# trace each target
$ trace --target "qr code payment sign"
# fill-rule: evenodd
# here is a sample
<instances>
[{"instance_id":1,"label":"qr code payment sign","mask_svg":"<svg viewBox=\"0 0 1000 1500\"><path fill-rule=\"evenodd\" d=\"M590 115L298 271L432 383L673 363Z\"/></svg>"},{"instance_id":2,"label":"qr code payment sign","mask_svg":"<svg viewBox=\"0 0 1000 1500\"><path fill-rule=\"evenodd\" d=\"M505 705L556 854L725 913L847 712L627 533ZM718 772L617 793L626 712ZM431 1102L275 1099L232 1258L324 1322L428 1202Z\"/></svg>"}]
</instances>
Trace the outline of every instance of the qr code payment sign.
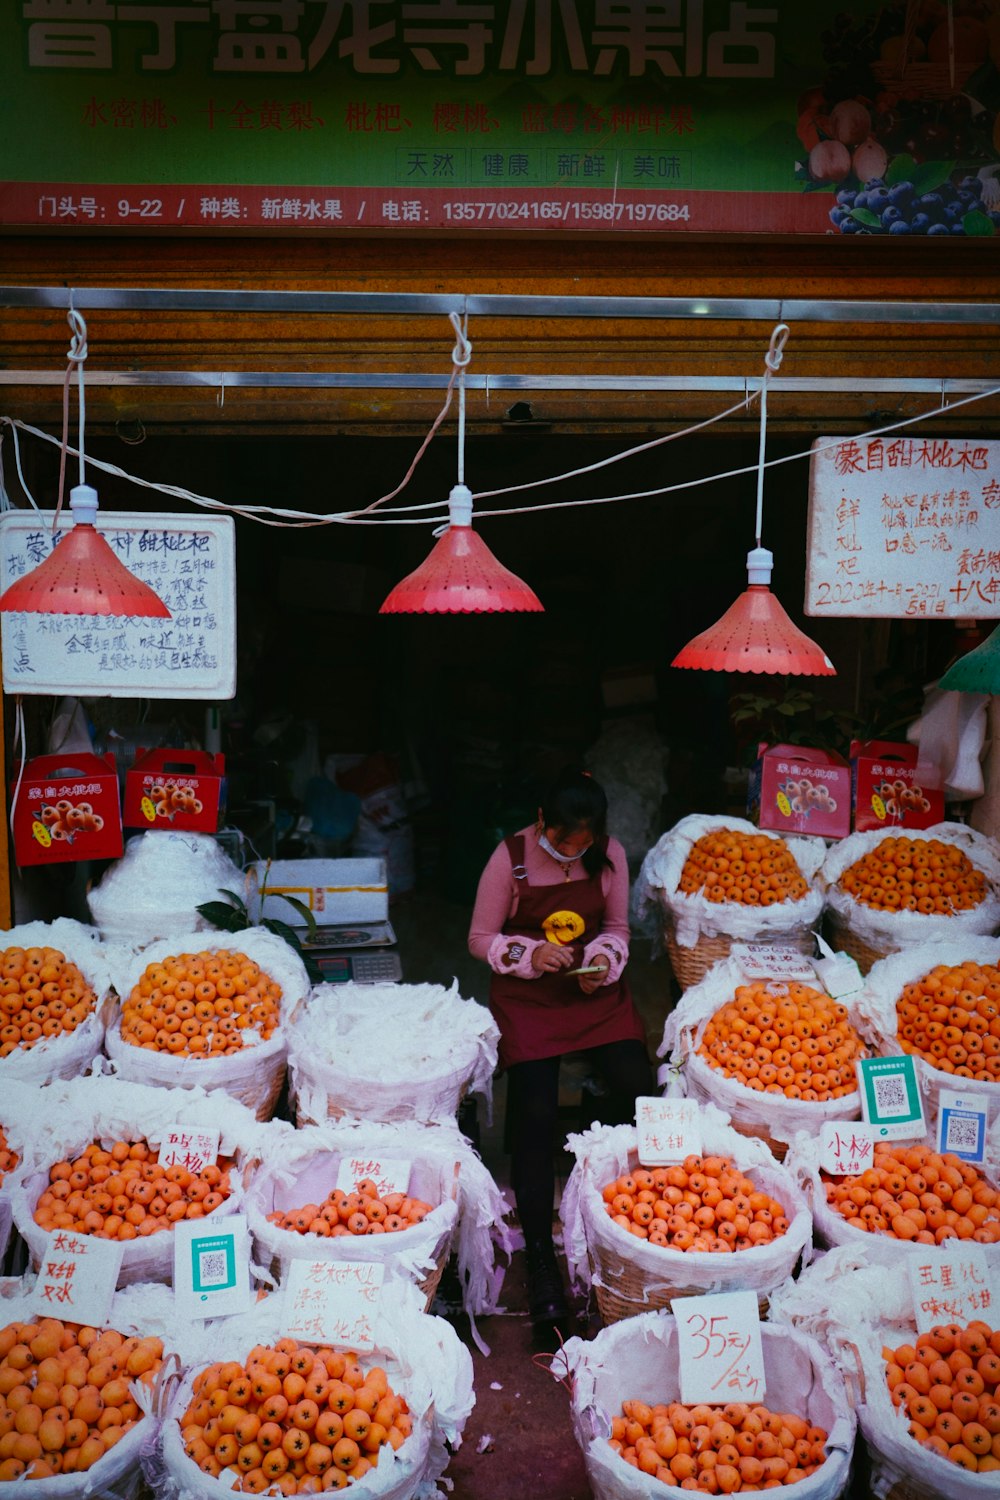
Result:
<instances>
[{"instance_id":1,"label":"qr code payment sign","mask_svg":"<svg viewBox=\"0 0 1000 1500\"><path fill-rule=\"evenodd\" d=\"M876 1077L872 1080L879 1117L893 1119L906 1117L912 1112L905 1080L901 1075L890 1074L882 1077Z\"/></svg>"},{"instance_id":2,"label":"qr code payment sign","mask_svg":"<svg viewBox=\"0 0 1000 1500\"><path fill-rule=\"evenodd\" d=\"M228 1239L195 1239L192 1243L192 1279L194 1292L222 1291L234 1287L236 1283L236 1269L232 1241Z\"/></svg>"}]
</instances>

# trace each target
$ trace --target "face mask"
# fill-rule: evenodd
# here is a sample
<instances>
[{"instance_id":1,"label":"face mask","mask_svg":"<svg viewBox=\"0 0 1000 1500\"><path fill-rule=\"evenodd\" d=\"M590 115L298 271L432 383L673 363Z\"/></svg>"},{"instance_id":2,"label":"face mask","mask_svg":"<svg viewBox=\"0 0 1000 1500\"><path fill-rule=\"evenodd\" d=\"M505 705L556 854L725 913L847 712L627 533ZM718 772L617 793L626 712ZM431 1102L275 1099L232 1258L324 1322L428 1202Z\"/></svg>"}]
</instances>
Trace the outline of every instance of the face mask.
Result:
<instances>
[{"instance_id":1,"label":"face mask","mask_svg":"<svg viewBox=\"0 0 1000 1500\"><path fill-rule=\"evenodd\" d=\"M569 865L575 863L586 851L585 849L574 855L565 855L556 850L547 838L544 832L539 832L538 837L539 846L551 857L563 865Z\"/></svg>"}]
</instances>

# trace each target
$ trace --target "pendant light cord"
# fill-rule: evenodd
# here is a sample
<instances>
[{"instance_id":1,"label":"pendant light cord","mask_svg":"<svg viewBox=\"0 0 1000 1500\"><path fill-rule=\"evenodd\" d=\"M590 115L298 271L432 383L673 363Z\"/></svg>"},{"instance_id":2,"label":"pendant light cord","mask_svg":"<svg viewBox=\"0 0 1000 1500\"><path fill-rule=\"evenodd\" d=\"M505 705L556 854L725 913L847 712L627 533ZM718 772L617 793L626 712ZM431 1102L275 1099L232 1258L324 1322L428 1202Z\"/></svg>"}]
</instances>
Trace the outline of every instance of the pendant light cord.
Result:
<instances>
[{"instance_id":1,"label":"pendant light cord","mask_svg":"<svg viewBox=\"0 0 1000 1500\"><path fill-rule=\"evenodd\" d=\"M779 322L773 330L768 349L764 357L765 369L760 391L760 418L755 533L757 549L761 548L766 433L767 411L767 388L770 377L780 369L785 344L789 335L789 326Z\"/></svg>"},{"instance_id":2,"label":"pendant light cord","mask_svg":"<svg viewBox=\"0 0 1000 1500\"><path fill-rule=\"evenodd\" d=\"M67 318L71 331L71 340L67 355L67 366L63 389L63 424L57 502L52 525L53 535L57 528L64 496L66 463L68 448L69 410L69 398L72 375L75 366L78 376L78 484L85 484L85 452L84 448L85 414L84 364L88 353L86 324L82 316L72 307L72 293Z\"/></svg>"},{"instance_id":3,"label":"pendant light cord","mask_svg":"<svg viewBox=\"0 0 1000 1500\"><path fill-rule=\"evenodd\" d=\"M466 396L465 373L471 360L472 348L467 335L468 320L467 313L462 319L453 311L449 316L456 334L456 342L452 352L453 364L457 373L458 397L458 421L457 425L458 441L457 484L464 485L465 465Z\"/></svg>"}]
</instances>

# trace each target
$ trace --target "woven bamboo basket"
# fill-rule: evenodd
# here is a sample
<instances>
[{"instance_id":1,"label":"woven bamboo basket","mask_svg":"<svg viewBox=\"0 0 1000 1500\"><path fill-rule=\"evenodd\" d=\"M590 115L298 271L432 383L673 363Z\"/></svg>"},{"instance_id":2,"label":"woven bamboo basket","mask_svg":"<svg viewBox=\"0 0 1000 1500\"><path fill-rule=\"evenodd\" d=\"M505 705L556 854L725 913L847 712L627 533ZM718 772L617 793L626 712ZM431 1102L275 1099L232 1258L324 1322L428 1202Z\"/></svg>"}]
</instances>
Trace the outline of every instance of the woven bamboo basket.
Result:
<instances>
[{"instance_id":1,"label":"woven bamboo basket","mask_svg":"<svg viewBox=\"0 0 1000 1500\"><path fill-rule=\"evenodd\" d=\"M828 913L828 935L830 946L836 950L845 952L856 961L862 974L866 975L876 962L899 950L894 946L887 943L882 946L876 947L862 939L832 913Z\"/></svg>"},{"instance_id":2,"label":"woven bamboo basket","mask_svg":"<svg viewBox=\"0 0 1000 1500\"><path fill-rule=\"evenodd\" d=\"M666 1277L676 1274L672 1264L666 1265L664 1277L653 1278L630 1260L595 1244L589 1251L595 1298L602 1321L606 1325L647 1312L667 1308L675 1298L704 1295L704 1287L676 1284ZM758 1296L762 1319L766 1313L770 1301L764 1293Z\"/></svg>"},{"instance_id":3,"label":"woven bamboo basket","mask_svg":"<svg viewBox=\"0 0 1000 1500\"><path fill-rule=\"evenodd\" d=\"M907 61L902 66L897 62L876 62L871 65L871 72L883 90L913 99L941 101L961 94L963 85L968 74L967 69L957 67L953 78L947 65L925 61Z\"/></svg>"},{"instance_id":4,"label":"woven bamboo basket","mask_svg":"<svg viewBox=\"0 0 1000 1500\"><path fill-rule=\"evenodd\" d=\"M734 943L750 941L766 945L792 948L798 952L811 955L814 950L814 938L811 930L807 928L790 929L779 932L770 931L756 935L751 939L733 937L727 934L700 935L694 947L683 947L677 942L673 924L669 917L664 917L664 936L673 972L679 986L683 991L699 983L716 963L728 957Z\"/></svg>"}]
</instances>

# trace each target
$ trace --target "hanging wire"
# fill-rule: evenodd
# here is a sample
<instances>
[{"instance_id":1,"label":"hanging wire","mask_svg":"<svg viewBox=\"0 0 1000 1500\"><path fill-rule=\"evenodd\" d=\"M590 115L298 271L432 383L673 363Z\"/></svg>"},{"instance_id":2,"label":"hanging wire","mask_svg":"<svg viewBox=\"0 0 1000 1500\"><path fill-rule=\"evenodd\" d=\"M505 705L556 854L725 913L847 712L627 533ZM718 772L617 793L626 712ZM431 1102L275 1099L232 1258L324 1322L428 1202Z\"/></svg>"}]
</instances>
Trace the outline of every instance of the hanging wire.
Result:
<instances>
[{"instance_id":1,"label":"hanging wire","mask_svg":"<svg viewBox=\"0 0 1000 1500\"><path fill-rule=\"evenodd\" d=\"M768 350L765 356L765 371L760 390L760 423L757 482L755 534L757 548L761 547L767 408L767 388L770 377L778 372L782 361L784 348L790 331L787 325L779 323L772 332Z\"/></svg>"},{"instance_id":2,"label":"hanging wire","mask_svg":"<svg viewBox=\"0 0 1000 1500\"><path fill-rule=\"evenodd\" d=\"M67 368L63 386L63 420L57 502L51 530L56 531L64 497L66 460L68 451L69 407L70 386L74 367L78 374L78 447L76 451L79 463L79 484L83 485L85 481L85 467L84 444L85 419L84 363L87 357L87 332L85 320L73 307L73 293L71 289L67 317L71 330L71 340L67 356Z\"/></svg>"},{"instance_id":3,"label":"hanging wire","mask_svg":"<svg viewBox=\"0 0 1000 1500\"><path fill-rule=\"evenodd\" d=\"M20 743L20 758L17 776L10 804L9 821L12 838L14 837L14 819L27 760L25 722L22 695L15 695L15 714L13 743L12 747L16 756Z\"/></svg>"}]
</instances>

